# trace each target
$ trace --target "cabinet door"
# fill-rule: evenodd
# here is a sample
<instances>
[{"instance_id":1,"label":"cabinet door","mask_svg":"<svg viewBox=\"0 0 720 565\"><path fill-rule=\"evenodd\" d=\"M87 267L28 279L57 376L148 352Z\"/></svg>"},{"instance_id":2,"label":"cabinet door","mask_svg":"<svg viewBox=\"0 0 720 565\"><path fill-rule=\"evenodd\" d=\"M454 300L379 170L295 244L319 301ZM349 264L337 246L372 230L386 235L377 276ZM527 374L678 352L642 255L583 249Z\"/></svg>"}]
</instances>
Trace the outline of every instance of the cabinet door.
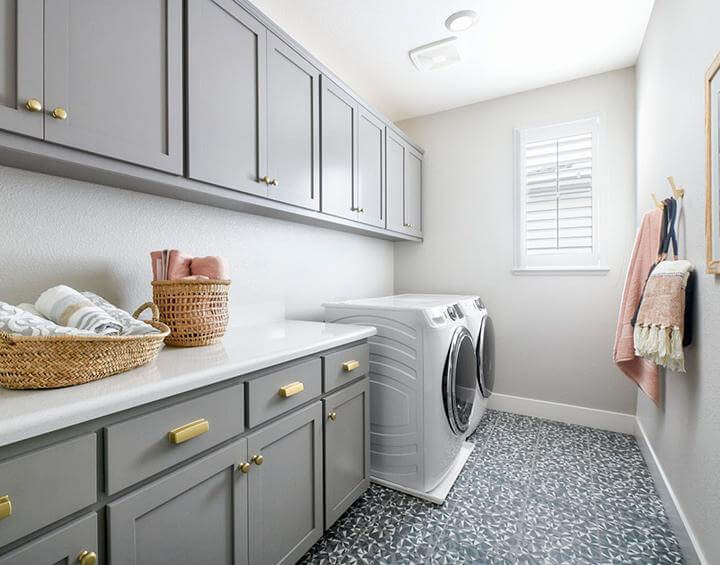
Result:
<instances>
[{"instance_id":1,"label":"cabinet door","mask_svg":"<svg viewBox=\"0 0 720 565\"><path fill-rule=\"evenodd\" d=\"M181 563L246 564L248 560L247 547L247 499L248 477L237 468L239 464L246 462L247 442L242 439L203 458L108 505L109 556L112 563L134 565L148 564L159 565L174 565Z\"/></svg>"},{"instance_id":2,"label":"cabinet door","mask_svg":"<svg viewBox=\"0 0 720 565\"><path fill-rule=\"evenodd\" d=\"M399 232L407 232L405 217L405 182L406 168L405 164L406 156L406 143L387 127L386 132L386 170L387 220L387 228Z\"/></svg>"},{"instance_id":3,"label":"cabinet door","mask_svg":"<svg viewBox=\"0 0 720 565\"><path fill-rule=\"evenodd\" d=\"M405 211L405 220L406 228L411 235L422 236L422 206L421 202L422 190L422 154L417 151L411 146L407 144L406 148L405 169L405 187L404 191Z\"/></svg>"},{"instance_id":4,"label":"cabinet door","mask_svg":"<svg viewBox=\"0 0 720 565\"><path fill-rule=\"evenodd\" d=\"M43 0L0 0L0 128L34 137L41 138L43 134L43 115L42 111L43 97ZM40 103L40 108L30 105L26 106L29 99Z\"/></svg>"},{"instance_id":5,"label":"cabinet door","mask_svg":"<svg viewBox=\"0 0 720 565\"><path fill-rule=\"evenodd\" d=\"M248 437L248 454L255 463L249 474L249 519L250 563L255 564L295 563L321 536L323 530L322 451L322 405L319 401L274 423ZM262 456L262 461L253 456Z\"/></svg>"},{"instance_id":6,"label":"cabinet door","mask_svg":"<svg viewBox=\"0 0 720 565\"><path fill-rule=\"evenodd\" d=\"M358 220L364 223L385 228L385 143L384 124L370 112L360 107L358 113L358 187L357 194Z\"/></svg>"},{"instance_id":7,"label":"cabinet door","mask_svg":"<svg viewBox=\"0 0 720 565\"><path fill-rule=\"evenodd\" d=\"M46 565L78 563L78 556L85 552L98 554L98 535L97 516L93 513L38 538L5 555L0 558L0 565Z\"/></svg>"},{"instance_id":8,"label":"cabinet door","mask_svg":"<svg viewBox=\"0 0 720 565\"><path fill-rule=\"evenodd\" d=\"M318 210L320 205L319 188L319 90L320 72L295 51L269 31L267 41L267 120L268 142L267 153L268 165L267 169L270 179L269 198L311 209Z\"/></svg>"},{"instance_id":9,"label":"cabinet door","mask_svg":"<svg viewBox=\"0 0 720 565\"><path fill-rule=\"evenodd\" d=\"M45 35L45 140L177 174L182 174L183 157L182 46L182 0L55 0L45 3L44 31Z\"/></svg>"},{"instance_id":10,"label":"cabinet door","mask_svg":"<svg viewBox=\"0 0 720 565\"><path fill-rule=\"evenodd\" d=\"M369 382L366 377L363 381L330 395L324 400L325 406L325 528L329 528L369 486L370 458L369 397Z\"/></svg>"},{"instance_id":11,"label":"cabinet door","mask_svg":"<svg viewBox=\"0 0 720 565\"><path fill-rule=\"evenodd\" d=\"M232 0L194 0L187 3L188 113L188 174L190 178L261 196L267 196L269 186L260 179L266 175L266 120L265 116L266 30L262 25Z\"/></svg>"},{"instance_id":12,"label":"cabinet door","mask_svg":"<svg viewBox=\"0 0 720 565\"><path fill-rule=\"evenodd\" d=\"M357 106L355 100L341 88L324 76L321 80L321 133L322 157L321 180L322 192L321 196L323 212L350 219L357 220L356 169L356 146Z\"/></svg>"}]
</instances>

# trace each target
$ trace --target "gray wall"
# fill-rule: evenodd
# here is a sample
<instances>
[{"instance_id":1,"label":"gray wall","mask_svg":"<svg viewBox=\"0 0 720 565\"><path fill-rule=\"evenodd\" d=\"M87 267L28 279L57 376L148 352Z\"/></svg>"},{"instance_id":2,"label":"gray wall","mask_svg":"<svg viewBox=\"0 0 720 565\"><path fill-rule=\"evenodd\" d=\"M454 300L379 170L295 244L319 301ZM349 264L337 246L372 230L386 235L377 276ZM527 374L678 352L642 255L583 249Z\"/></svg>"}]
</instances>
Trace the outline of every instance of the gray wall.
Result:
<instances>
[{"instance_id":1,"label":"gray wall","mask_svg":"<svg viewBox=\"0 0 720 565\"><path fill-rule=\"evenodd\" d=\"M704 221L705 191L704 74L720 48L720 3L715 0L657 0L637 66L637 195L639 216L651 206L650 193L670 194L665 178L669 174L685 187L686 237L687 256L698 269L695 345L686 350L686 374L667 374L664 384L664 405L658 408L642 394L638 395L637 415L680 503L708 563L720 563L720 404L720 279L704 273L705 257Z\"/></svg>"},{"instance_id":2,"label":"gray wall","mask_svg":"<svg viewBox=\"0 0 720 565\"><path fill-rule=\"evenodd\" d=\"M0 210L2 214L2 246L0 252L0 300L8 302L32 301L48 286L65 283L80 289L93 289L125 309L132 309L151 298L151 271L149 251L174 246L194 255L223 254L229 259L233 283L231 289L231 325L243 325L253 320L283 317L321 320L323 315L322 301L389 294L393 287L393 244L382 240L246 214L8 168L0 166Z\"/></svg>"},{"instance_id":3,"label":"gray wall","mask_svg":"<svg viewBox=\"0 0 720 565\"><path fill-rule=\"evenodd\" d=\"M424 168L423 224L425 239L423 246L397 244L395 254L395 291L474 293L482 295L494 317L497 333L497 392L525 397L627 413L635 411L635 389L611 362L613 338L627 260L631 250L635 226L634 156L634 70L624 69L402 122L401 126L426 149ZM610 273L606 276L513 276L513 128L574 120L599 114L603 121L601 147L603 168L601 214L601 245Z\"/></svg>"}]
</instances>

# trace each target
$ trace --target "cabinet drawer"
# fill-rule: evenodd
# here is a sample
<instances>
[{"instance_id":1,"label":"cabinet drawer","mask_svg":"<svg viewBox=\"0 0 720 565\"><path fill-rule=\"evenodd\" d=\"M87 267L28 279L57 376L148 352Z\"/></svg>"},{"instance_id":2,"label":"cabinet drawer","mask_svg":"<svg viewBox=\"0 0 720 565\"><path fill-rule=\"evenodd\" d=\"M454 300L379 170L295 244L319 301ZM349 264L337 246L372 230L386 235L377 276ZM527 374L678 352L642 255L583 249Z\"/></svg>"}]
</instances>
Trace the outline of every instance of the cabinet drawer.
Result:
<instances>
[{"instance_id":1,"label":"cabinet drawer","mask_svg":"<svg viewBox=\"0 0 720 565\"><path fill-rule=\"evenodd\" d=\"M96 458L97 444L95 434L88 434L0 463L0 497L8 497L10 504L3 504L0 522L0 547L83 508L95 502L97 493L97 465Z\"/></svg>"},{"instance_id":2,"label":"cabinet drawer","mask_svg":"<svg viewBox=\"0 0 720 565\"><path fill-rule=\"evenodd\" d=\"M323 383L325 393L345 384L351 382L360 377L368 374L369 362L369 348L368 344L362 344L353 347L347 348L337 352L325 355L323 358Z\"/></svg>"},{"instance_id":3,"label":"cabinet drawer","mask_svg":"<svg viewBox=\"0 0 720 565\"><path fill-rule=\"evenodd\" d=\"M112 494L155 474L243 432L244 428L244 401L242 385L238 384L152 413L107 427L105 432L106 452L106 485L108 494Z\"/></svg>"},{"instance_id":4,"label":"cabinet drawer","mask_svg":"<svg viewBox=\"0 0 720 565\"><path fill-rule=\"evenodd\" d=\"M245 383L248 402L248 427L253 427L277 416L293 408L309 401L321 394L321 359L315 358L256 378Z\"/></svg>"},{"instance_id":5,"label":"cabinet drawer","mask_svg":"<svg viewBox=\"0 0 720 565\"><path fill-rule=\"evenodd\" d=\"M0 565L47 565L73 563L78 563L78 557L85 552L98 554L98 538L97 515L93 513L49 533L24 545L10 553L0 558Z\"/></svg>"}]
</instances>

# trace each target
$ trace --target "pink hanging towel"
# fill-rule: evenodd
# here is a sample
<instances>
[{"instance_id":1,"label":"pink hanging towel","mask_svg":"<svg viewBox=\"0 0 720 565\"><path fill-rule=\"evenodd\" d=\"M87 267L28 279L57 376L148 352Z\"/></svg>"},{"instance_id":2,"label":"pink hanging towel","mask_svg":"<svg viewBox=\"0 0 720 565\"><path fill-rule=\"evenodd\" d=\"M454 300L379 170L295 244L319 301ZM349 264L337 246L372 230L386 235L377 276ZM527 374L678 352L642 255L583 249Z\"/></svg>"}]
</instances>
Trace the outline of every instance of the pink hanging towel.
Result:
<instances>
[{"instance_id":1,"label":"pink hanging towel","mask_svg":"<svg viewBox=\"0 0 720 565\"><path fill-rule=\"evenodd\" d=\"M640 228L637 234L626 278L618 319L613 355L613 359L617 366L630 378L658 405L660 398L659 368L651 361L635 356L632 321L641 300L644 286L651 268L657 259L661 233L663 211L656 208L644 215Z\"/></svg>"}]
</instances>

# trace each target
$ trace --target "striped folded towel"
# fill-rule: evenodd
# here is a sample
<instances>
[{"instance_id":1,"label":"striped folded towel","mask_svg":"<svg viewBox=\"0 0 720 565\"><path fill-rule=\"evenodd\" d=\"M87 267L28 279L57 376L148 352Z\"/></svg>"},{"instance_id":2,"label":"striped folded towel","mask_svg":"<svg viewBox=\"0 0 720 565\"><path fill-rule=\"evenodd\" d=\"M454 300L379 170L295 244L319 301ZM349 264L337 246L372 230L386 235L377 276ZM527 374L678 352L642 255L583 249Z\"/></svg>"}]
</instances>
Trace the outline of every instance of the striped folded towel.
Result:
<instances>
[{"instance_id":1,"label":"striped folded towel","mask_svg":"<svg viewBox=\"0 0 720 565\"><path fill-rule=\"evenodd\" d=\"M65 285L60 285L49 289L42 293L35 303L35 307L43 316L59 325L72 327L92 332L99 335L119 335L123 329L123 325L102 309L95 305L80 293Z\"/></svg>"},{"instance_id":2,"label":"striped folded towel","mask_svg":"<svg viewBox=\"0 0 720 565\"><path fill-rule=\"evenodd\" d=\"M0 331L11 334L33 337L34 336L61 336L65 335L80 336L95 336L95 333L78 329L71 327L61 326L41 316L37 316L22 308L17 307L0 301Z\"/></svg>"},{"instance_id":3,"label":"striped folded towel","mask_svg":"<svg viewBox=\"0 0 720 565\"><path fill-rule=\"evenodd\" d=\"M647 281L638 313L633 335L636 355L650 360L659 365L681 372L685 371L684 362L683 341L686 288L689 275L694 266L687 260L677 260L675 261L663 261L657 264Z\"/></svg>"},{"instance_id":4,"label":"striped folded towel","mask_svg":"<svg viewBox=\"0 0 720 565\"><path fill-rule=\"evenodd\" d=\"M142 321L135 318L127 312L116 307L103 298L89 291L85 291L80 293L93 304L101 309L122 325L122 329L119 335L145 335L155 333L159 333L161 331Z\"/></svg>"}]
</instances>

